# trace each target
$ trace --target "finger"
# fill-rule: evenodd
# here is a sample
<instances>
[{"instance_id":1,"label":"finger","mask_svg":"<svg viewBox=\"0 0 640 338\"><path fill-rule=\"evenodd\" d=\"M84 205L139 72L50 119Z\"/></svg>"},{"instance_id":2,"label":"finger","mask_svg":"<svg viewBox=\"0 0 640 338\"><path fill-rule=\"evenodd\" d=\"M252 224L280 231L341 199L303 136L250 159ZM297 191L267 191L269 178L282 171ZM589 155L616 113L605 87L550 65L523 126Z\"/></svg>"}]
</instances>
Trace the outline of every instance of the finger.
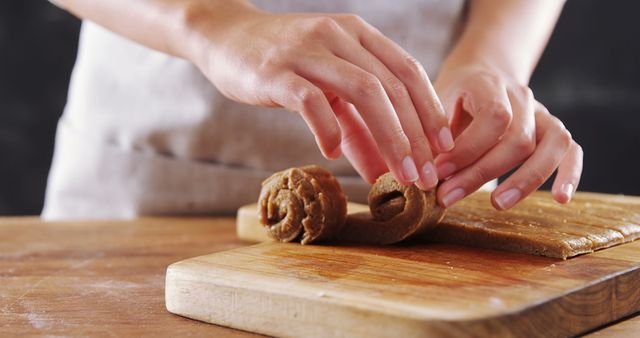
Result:
<instances>
[{"instance_id":1,"label":"finger","mask_svg":"<svg viewBox=\"0 0 640 338\"><path fill-rule=\"evenodd\" d=\"M350 27L354 27L357 32L357 37L363 48L367 50L387 68L400 82L404 84L419 117L421 125L426 134L431 145L439 152L446 152L454 148L454 142L443 107L422 65L413 57L398 45L375 28L357 16L351 15L343 16L339 19Z\"/></svg>"},{"instance_id":2,"label":"finger","mask_svg":"<svg viewBox=\"0 0 640 338\"><path fill-rule=\"evenodd\" d=\"M458 172L438 187L438 199L441 205L449 207L457 201L474 192L486 183L508 172L524 161L532 154L536 147L535 123L534 114L534 100L532 95L522 95L518 93L508 92L514 115L510 129L502 140L475 163Z\"/></svg>"},{"instance_id":3,"label":"finger","mask_svg":"<svg viewBox=\"0 0 640 338\"><path fill-rule=\"evenodd\" d=\"M323 155L328 159L340 157L341 130L337 120L322 90L307 80L293 73L287 73L278 78L270 93L271 100L277 104L283 107L300 113L312 132L319 147Z\"/></svg>"},{"instance_id":4,"label":"finger","mask_svg":"<svg viewBox=\"0 0 640 338\"><path fill-rule=\"evenodd\" d=\"M477 79L478 83L470 85L461 97L462 108L472 116L473 120L469 125L457 138L455 148L450 152L440 155L436 160L436 166L439 177L444 178L448 177L460 170L475 162L490 149L498 143L510 125L512 117L512 110L504 84L494 82L489 79Z\"/></svg>"},{"instance_id":5,"label":"finger","mask_svg":"<svg viewBox=\"0 0 640 338\"><path fill-rule=\"evenodd\" d=\"M340 125L342 132L342 139L341 146L342 152L352 165L357 172L369 183L374 183L377 178L389 170L386 165L382 156L374 140L361 117L354 106L336 96L331 102L331 105Z\"/></svg>"},{"instance_id":6,"label":"finger","mask_svg":"<svg viewBox=\"0 0 640 338\"><path fill-rule=\"evenodd\" d=\"M419 179L416 166L411 154L411 147L394 108L386 94L382 85L375 76L352 64L333 55L320 56L301 58L294 66L297 73L326 91L332 92L346 101L353 104L362 117L382 154L386 164L399 183L406 185L412 184Z\"/></svg>"},{"instance_id":7,"label":"finger","mask_svg":"<svg viewBox=\"0 0 640 338\"><path fill-rule=\"evenodd\" d=\"M581 176L583 164L583 152L581 147L574 141L572 141L568 152L559 165L557 174L552 187L552 195L556 201L563 204L567 203L571 200L577 189Z\"/></svg>"},{"instance_id":8,"label":"finger","mask_svg":"<svg viewBox=\"0 0 640 338\"><path fill-rule=\"evenodd\" d=\"M521 200L540 187L551 175L558 166L567 153L572 140L570 135L558 119L547 113L538 111L536 114L536 128L540 134L540 139L536 149L529 159L492 193L492 202L496 209L503 210L511 208Z\"/></svg>"},{"instance_id":9,"label":"finger","mask_svg":"<svg viewBox=\"0 0 640 338\"><path fill-rule=\"evenodd\" d=\"M343 41L339 41L334 51L337 56L353 64L374 75L381 83L397 114L403 129L408 138L414 160L419 170L419 179L416 183L421 189L426 190L434 188L438 184L438 179L433 162L431 147L423 129L420 119L409 94L407 87L379 60L350 37L343 33Z\"/></svg>"}]
</instances>

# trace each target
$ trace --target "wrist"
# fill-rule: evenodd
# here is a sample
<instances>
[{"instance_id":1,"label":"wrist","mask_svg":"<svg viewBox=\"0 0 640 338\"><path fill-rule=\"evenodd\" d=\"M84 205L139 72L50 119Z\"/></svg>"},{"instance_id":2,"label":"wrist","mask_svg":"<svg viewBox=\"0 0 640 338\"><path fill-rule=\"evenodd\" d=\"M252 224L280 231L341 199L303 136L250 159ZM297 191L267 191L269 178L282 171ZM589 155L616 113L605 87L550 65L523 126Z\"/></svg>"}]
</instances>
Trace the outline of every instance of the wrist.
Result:
<instances>
[{"instance_id":1,"label":"wrist","mask_svg":"<svg viewBox=\"0 0 640 338\"><path fill-rule=\"evenodd\" d=\"M464 46L458 46L444 61L439 74L445 75L455 73L462 69L475 69L492 73L517 84L522 85L528 85L532 70L517 63L512 61L514 57L507 57L507 53L503 53L495 47L491 48L484 48L492 51L489 52L480 50L476 48L464 48Z\"/></svg>"},{"instance_id":2,"label":"wrist","mask_svg":"<svg viewBox=\"0 0 640 338\"><path fill-rule=\"evenodd\" d=\"M447 82L448 79L455 78L456 74L471 73L469 72L480 74L480 73L491 74L492 76L496 76L502 79L506 82L515 83L521 85L527 85L528 81L528 77L518 73L517 71L501 62L496 62L492 59L485 56L466 56L463 58L447 58L443 64L437 77L436 82Z\"/></svg>"},{"instance_id":3,"label":"wrist","mask_svg":"<svg viewBox=\"0 0 640 338\"><path fill-rule=\"evenodd\" d=\"M220 44L226 33L233 31L238 24L246 21L247 17L261 13L259 9L255 8L248 0L191 0L180 2L179 8L174 15L175 33L170 37L172 54L186 59L200 67L202 61L207 59L205 54L215 46Z\"/></svg>"}]
</instances>

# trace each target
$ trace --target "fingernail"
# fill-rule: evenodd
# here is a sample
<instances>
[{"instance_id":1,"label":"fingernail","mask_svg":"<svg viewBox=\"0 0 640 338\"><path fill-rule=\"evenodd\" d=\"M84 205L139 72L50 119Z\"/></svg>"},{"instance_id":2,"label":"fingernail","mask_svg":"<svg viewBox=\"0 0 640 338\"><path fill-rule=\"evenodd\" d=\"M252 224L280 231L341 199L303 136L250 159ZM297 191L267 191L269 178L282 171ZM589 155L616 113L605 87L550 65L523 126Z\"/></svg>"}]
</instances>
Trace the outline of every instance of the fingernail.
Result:
<instances>
[{"instance_id":1,"label":"fingernail","mask_svg":"<svg viewBox=\"0 0 640 338\"><path fill-rule=\"evenodd\" d=\"M448 151L454 148L454 142L452 134L449 128L447 127L443 127L439 132L438 138L439 140L440 146L442 151Z\"/></svg>"},{"instance_id":2,"label":"fingernail","mask_svg":"<svg viewBox=\"0 0 640 338\"><path fill-rule=\"evenodd\" d=\"M460 188L455 188L449 192L443 197L442 201L445 207L449 207L453 204L461 199L465 196L465 192L464 189Z\"/></svg>"},{"instance_id":3,"label":"fingernail","mask_svg":"<svg viewBox=\"0 0 640 338\"><path fill-rule=\"evenodd\" d=\"M421 182L425 189L423 190L428 190L434 188L438 182L438 178L435 169L434 165L429 161L424 164L421 171Z\"/></svg>"},{"instance_id":4,"label":"fingernail","mask_svg":"<svg viewBox=\"0 0 640 338\"><path fill-rule=\"evenodd\" d=\"M504 192L497 196L496 202L501 210L504 210L510 208L518 202L522 195L519 189L513 188Z\"/></svg>"},{"instance_id":5,"label":"fingernail","mask_svg":"<svg viewBox=\"0 0 640 338\"><path fill-rule=\"evenodd\" d=\"M414 182L418 180L418 175L417 168L414 161L413 160L410 156L408 156L403 159L401 164L402 168L402 174L405 181L410 182Z\"/></svg>"},{"instance_id":6,"label":"fingernail","mask_svg":"<svg viewBox=\"0 0 640 338\"><path fill-rule=\"evenodd\" d=\"M456 171L456 167L454 163L448 162L444 162L446 163L439 164L437 167L437 172L440 178L445 178L450 176Z\"/></svg>"},{"instance_id":7,"label":"fingernail","mask_svg":"<svg viewBox=\"0 0 640 338\"><path fill-rule=\"evenodd\" d=\"M571 200L574 190L574 185L570 183L566 183L561 186L561 191L565 196L567 198L567 202Z\"/></svg>"}]
</instances>

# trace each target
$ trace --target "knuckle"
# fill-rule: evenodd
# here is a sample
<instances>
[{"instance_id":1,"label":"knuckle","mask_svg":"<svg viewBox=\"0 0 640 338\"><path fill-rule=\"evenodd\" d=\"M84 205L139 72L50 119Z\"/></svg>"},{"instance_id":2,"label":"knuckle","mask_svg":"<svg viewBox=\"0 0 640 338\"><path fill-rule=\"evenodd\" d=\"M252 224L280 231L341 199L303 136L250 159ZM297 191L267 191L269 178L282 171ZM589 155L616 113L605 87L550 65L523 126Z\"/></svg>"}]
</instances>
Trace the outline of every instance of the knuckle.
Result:
<instances>
[{"instance_id":1,"label":"knuckle","mask_svg":"<svg viewBox=\"0 0 640 338\"><path fill-rule=\"evenodd\" d=\"M409 96L408 93L406 86L400 81L397 79L393 78L386 81L387 87L387 91L390 97L394 98L395 99L401 99L405 98Z\"/></svg>"},{"instance_id":2,"label":"knuckle","mask_svg":"<svg viewBox=\"0 0 640 338\"><path fill-rule=\"evenodd\" d=\"M481 166L475 166L470 170L471 182L474 186L477 185L481 185L493 179L494 178L491 174L489 169Z\"/></svg>"},{"instance_id":3,"label":"knuckle","mask_svg":"<svg viewBox=\"0 0 640 338\"><path fill-rule=\"evenodd\" d=\"M541 103L538 101L535 102L535 107L536 111L546 114L551 115L549 111L546 106Z\"/></svg>"},{"instance_id":4,"label":"knuckle","mask_svg":"<svg viewBox=\"0 0 640 338\"><path fill-rule=\"evenodd\" d=\"M389 140L397 140L397 142L393 142L401 146L401 150L405 151L409 150L410 146L407 135L406 134L399 124L397 127L389 129L389 134L388 136Z\"/></svg>"},{"instance_id":5,"label":"knuckle","mask_svg":"<svg viewBox=\"0 0 640 338\"><path fill-rule=\"evenodd\" d=\"M406 134L400 127L395 128L390 128L388 132L384 137L383 142L388 146L387 149L388 152L395 155L402 154L407 154L411 153L411 146Z\"/></svg>"},{"instance_id":6,"label":"knuckle","mask_svg":"<svg viewBox=\"0 0 640 338\"><path fill-rule=\"evenodd\" d=\"M512 115L504 104L500 102L492 102L485 105L478 110L487 116L486 117L492 121L494 126L499 129L504 130L509 126L512 120Z\"/></svg>"},{"instance_id":7,"label":"knuckle","mask_svg":"<svg viewBox=\"0 0 640 338\"><path fill-rule=\"evenodd\" d=\"M366 22L359 16L355 14L349 13L345 14L340 15L340 17L346 22L351 24L360 25Z\"/></svg>"},{"instance_id":8,"label":"knuckle","mask_svg":"<svg viewBox=\"0 0 640 338\"><path fill-rule=\"evenodd\" d=\"M565 127L561 120L556 117L557 116L549 115L549 118L553 127L560 130L560 129L564 129Z\"/></svg>"},{"instance_id":9,"label":"knuckle","mask_svg":"<svg viewBox=\"0 0 640 338\"><path fill-rule=\"evenodd\" d=\"M264 54L268 55L256 66L256 72L266 77L272 76L275 70L281 66L280 62L283 62L285 58L277 51L271 49Z\"/></svg>"},{"instance_id":10,"label":"knuckle","mask_svg":"<svg viewBox=\"0 0 640 338\"><path fill-rule=\"evenodd\" d=\"M383 91L382 85L378 79L372 75L360 75L355 81L355 85L357 89L357 93L362 96L369 97L380 95Z\"/></svg>"},{"instance_id":11,"label":"knuckle","mask_svg":"<svg viewBox=\"0 0 640 338\"><path fill-rule=\"evenodd\" d=\"M305 42L300 40L296 41L292 41L289 43L271 47L273 48L268 49L269 53L264 56L275 59L270 62L274 63L291 64L300 58L300 51L303 47ZM305 54L306 57L312 56L314 54Z\"/></svg>"},{"instance_id":12,"label":"knuckle","mask_svg":"<svg viewBox=\"0 0 640 338\"><path fill-rule=\"evenodd\" d=\"M469 143L469 144L464 147L465 148L460 148L457 158L463 161L464 162L468 162L474 159L478 158L478 156L482 153L478 144L476 143Z\"/></svg>"},{"instance_id":13,"label":"knuckle","mask_svg":"<svg viewBox=\"0 0 640 338\"><path fill-rule=\"evenodd\" d=\"M401 75L408 79L420 79L425 72L425 71L421 63L414 57L410 55L406 55L404 59L404 67L401 67L402 71Z\"/></svg>"},{"instance_id":14,"label":"knuckle","mask_svg":"<svg viewBox=\"0 0 640 338\"><path fill-rule=\"evenodd\" d=\"M320 16L308 19L309 20L308 27L308 33L315 37L321 37L326 35L327 33L334 32L338 26L336 21L330 17L326 16Z\"/></svg>"},{"instance_id":15,"label":"knuckle","mask_svg":"<svg viewBox=\"0 0 640 338\"><path fill-rule=\"evenodd\" d=\"M443 104L437 97L432 99L427 99L423 104L426 109L428 113L425 117L429 120L428 126L426 127L433 135L437 135L440 131L442 127L448 126L448 121Z\"/></svg>"},{"instance_id":16,"label":"knuckle","mask_svg":"<svg viewBox=\"0 0 640 338\"><path fill-rule=\"evenodd\" d=\"M582 157L584 153L582 146L577 143L574 140L573 143L574 148L575 146L576 152L580 155L578 156Z\"/></svg>"},{"instance_id":17,"label":"knuckle","mask_svg":"<svg viewBox=\"0 0 640 338\"><path fill-rule=\"evenodd\" d=\"M341 131L338 125L332 124L328 126L323 130L323 137L327 139L325 141L327 145L328 150L329 149L334 149L340 144L341 140Z\"/></svg>"},{"instance_id":18,"label":"knuckle","mask_svg":"<svg viewBox=\"0 0 640 338\"><path fill-rule=\"evenodd\" d=\"M570 133L567 129L564 128L560 130L558 134L558 138L560 145L566 148L570 146L572 141L572 137Z\"/></svg>"},{"instance_id":19,"label":"knuckle","mask_svg":"<svg viewBox=\"0 0 640 338\"><path fill-rule=\"evenodd\" d=\"M339 135L334 127L330 126L326 126L323 128L318 128L318 126L312 125L310 123L309 127L314 135L315 135L319 145L323 148L328 149L334 149L340 142Z\"/></svg>"},{"instance_id":20,"label":"knuckle","mask_svg":"<svg viewBox=\"0 0 640 338\"><path fill-rule=\"evenodd\" d=\"M501 129L506 129L510 124L512 120L512 116L506 109L502 108L497 110L495 110L492 115L491 113L491 118L494 122L497 127Z\"/></svg>"},{"instance_id":21,"label":"knuckle","mask_svg":"<svg viewBox=\"0 0 640 338\"><path fill-rule=\"evenodd\" d=\"M527 157L533 153L536 147L536 143L534 139L528 136L523 135L514 139L512 147L513 147L515 153Z\"/></svg>"},{"instance_id":22,"label":"knuckle","mask_svg":"<svg viewBox=\"0 0 640 338\"><path fill-rule=\"evenodd\" d=\"M359 126L361 127L350 128L348 132L341 136L342 140L342 143L344 146L348 146L352 144L356 144L360 141L359 140L364 138L369 137L369 131L364 127Z\"/></svg>"},{"instance_id":23,"label":"knuckle","mask_svg":"<svg viewBox=\"0 0 640 338\"><path fill-rule=\"evenodd\" d=\"M531 100L534 98L532 90L527 86L525 85L520 84L516 84L511 87L511 91L518 95L520 97L525 100Z\"/></svg>"},{"instance_id":24,"label":"knuckle","mask_svg":"<svg viewBox=\"0 0 640 338\"><path fill-rule=\"evenodd\" d=\"M426 137L422 134L418 134L416 135L412 135L409 140L410 145L413 150L416 151L423 153L428 150L428 141Z\"/></svg>"},{"instance_id":25,"label":"knuckle","mask_svg":"<svg viewBox=\"0 0 640 338\"><path fill-rule=\"evenodd\" d=\"M321 97L322 93L317 89L306 87L298 89L295 93L296 98L302 110L305 111L312 110L312 108Z\"/></svg>"},{"instance_id":26,"label":"knuckle","mask_svg":"<svg viewBox=\"0 0 640 338\"><path fill-rule=\"evenodd\" d=\"M528 179L527 177L528 185L531 186L536 186L536 187L541 185L546 181L547 177L540 171L536 169L530 169L528 173Z\"/></svg>"},{"instance_id":27,"label":"knuckle","mask_svg":"<svg viewBox=\"0 0 640 338\"><path fill-rule=\"evenodd\" d=\"M556 132L556 137L559 144L560 145L565 148L570 146L572 140L572 136L570 132L566 128L560 119L554 116L551 116L551 123Z\"/></svg>"}]
</instances>

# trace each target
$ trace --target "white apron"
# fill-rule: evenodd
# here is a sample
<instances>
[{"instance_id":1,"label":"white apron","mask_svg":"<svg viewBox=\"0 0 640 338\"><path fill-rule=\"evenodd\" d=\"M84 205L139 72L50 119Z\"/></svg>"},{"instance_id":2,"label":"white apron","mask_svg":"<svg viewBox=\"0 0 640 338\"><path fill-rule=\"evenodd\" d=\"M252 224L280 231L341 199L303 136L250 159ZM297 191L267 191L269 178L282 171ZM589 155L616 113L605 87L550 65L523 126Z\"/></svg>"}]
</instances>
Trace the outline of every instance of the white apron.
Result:
<instances>
[{"instance_id":1,"label":"white apron","mask_svg":"<svg viewBox=\"0 0 640 338\"><path fill-rule=\"evenodd\" d=\"M262 180L275 171L307 164L318 164L336 174L351 201L365 201L369 187L344 158L332 161L323 158L307 126L299 115L282 109L260 108L234 102L224 98L192 64L184 60L151 50L108 31L86 20L81 31L77 61L72 75L66 108L58 124L54 157L48 180L43 219L60 219L132 218L140 215L233 213L240 205L256 201ZM358 14L404 48L423 64L432 79L435 75L455 36L464 0L331 0L327 1L261 0L253 2L257 7L276 12L295 11L344 12Z\"/></svg>"}]
</instances>

